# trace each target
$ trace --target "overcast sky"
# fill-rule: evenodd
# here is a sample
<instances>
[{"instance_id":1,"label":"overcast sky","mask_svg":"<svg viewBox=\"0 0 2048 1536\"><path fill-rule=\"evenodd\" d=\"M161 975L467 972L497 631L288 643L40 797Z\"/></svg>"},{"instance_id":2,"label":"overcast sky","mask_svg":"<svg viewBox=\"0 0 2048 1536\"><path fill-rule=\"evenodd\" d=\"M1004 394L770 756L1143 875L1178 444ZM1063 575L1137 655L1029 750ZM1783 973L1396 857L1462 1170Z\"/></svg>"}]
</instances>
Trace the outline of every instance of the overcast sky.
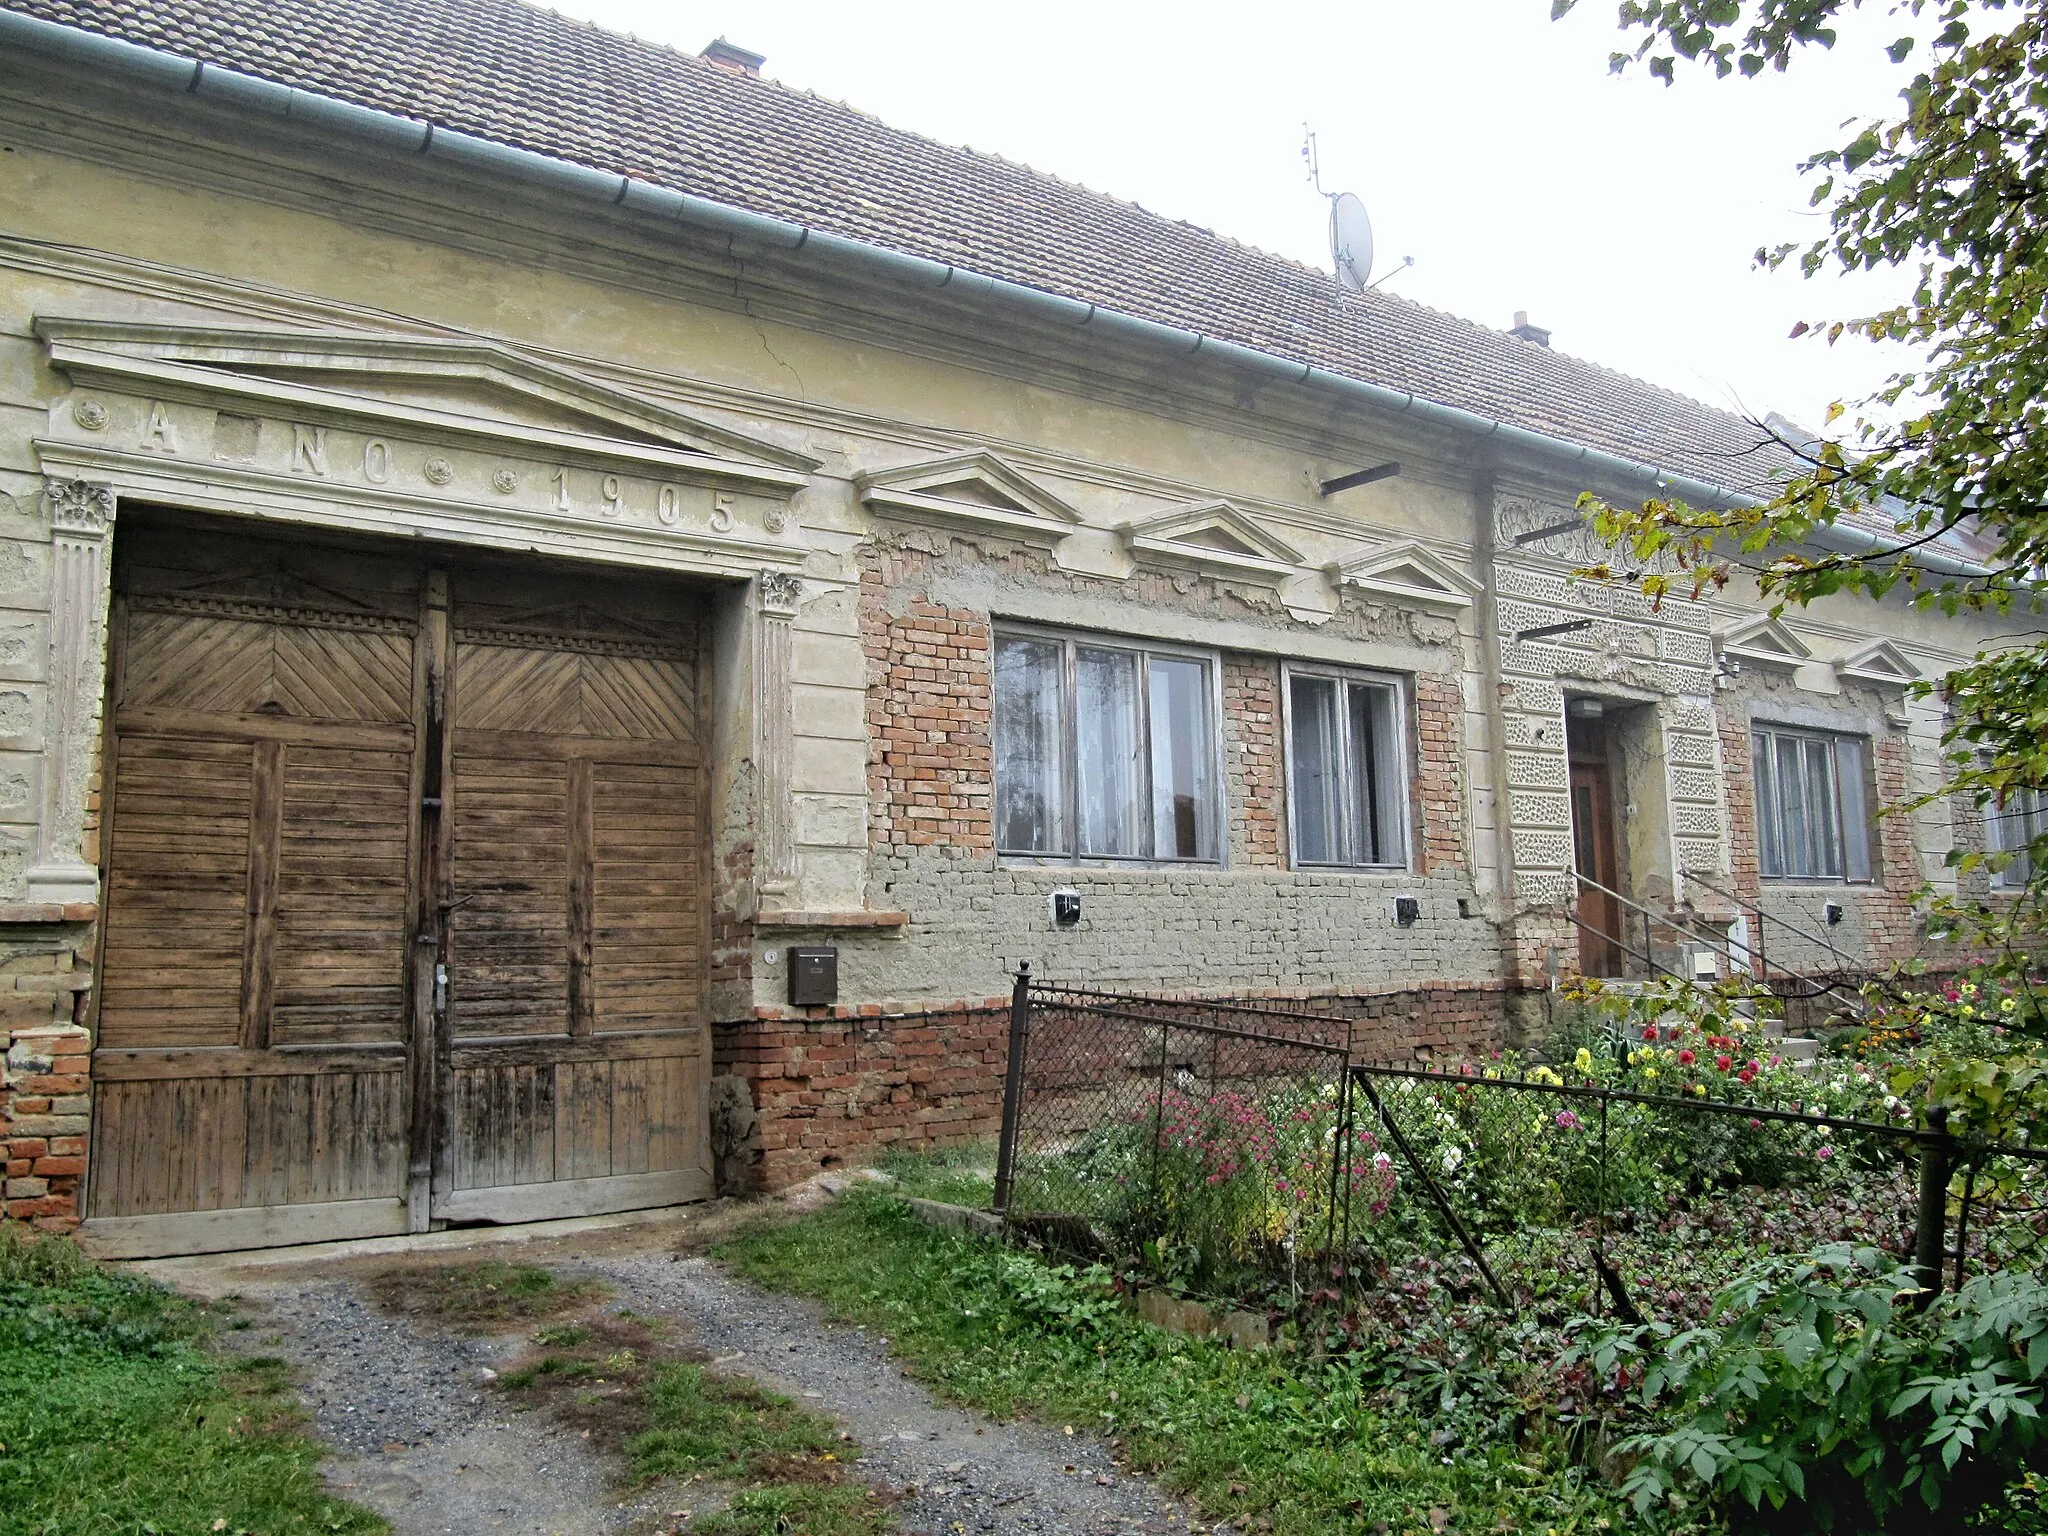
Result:
<instances>
[{"instance_id":1,"label":"overcast sky","mask_svg":"<svg viewBox=\"0 0 2048 1536\"><path fill-rule=\"evenodd\" d=\"M953 0L558 0L558 10L695 52L717 35L768 56L764 73L942 141L971 145L1328 270L1327 206L1306 181L1300 152L1304 121L1317 131L1325 190L1355 190L1371 211L1382 269L1414 257L1386 286L1417 301L1502 329L1519 309L1554 332L1554 346L1723 407L1819 423L1828 402L1871 390L1895 364L1866 344L1788 340L1794 320L1861 312L1905 290L1897 275L1807 281L1751 266L1758 245L1820 232L1796 166L1806 152L1845 141L1843 120L1889 113L1902 80L1879 51L1897 30L1883 15L1847 29L1834 51L1801 57L1787 76L1721 82L1682 70L1675 88L1606 67L1617 40L1614 0L1586 0L1561 24L1548 21L1548 0L1355 0L1350 6L1039 0L1027 5L965 5Z\"/></svg>"}]
</instances>

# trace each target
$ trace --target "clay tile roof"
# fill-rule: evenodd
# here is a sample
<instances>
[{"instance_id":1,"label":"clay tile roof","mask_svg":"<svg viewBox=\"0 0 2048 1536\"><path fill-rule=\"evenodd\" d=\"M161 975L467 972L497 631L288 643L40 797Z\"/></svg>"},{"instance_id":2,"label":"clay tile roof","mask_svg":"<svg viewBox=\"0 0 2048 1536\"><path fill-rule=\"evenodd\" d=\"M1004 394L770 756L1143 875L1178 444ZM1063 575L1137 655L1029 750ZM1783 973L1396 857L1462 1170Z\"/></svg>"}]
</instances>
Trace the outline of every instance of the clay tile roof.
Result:
<instances>
[{"instance_id":1,"label":"clay tile roof","mask_svg":"<svg viewBox=\"0 0 2048 1536\"><path fill-rule=\"evenodd\" d=\"M1722 485L1751 490L1769 484L1788 460L1740 417L1596 365L1382 292L1341 295L1328 275L993 156L930 141L835 102L511 0L5 0L6 8L745 208L1242 344Z\"/></svg>"}]
</instances>

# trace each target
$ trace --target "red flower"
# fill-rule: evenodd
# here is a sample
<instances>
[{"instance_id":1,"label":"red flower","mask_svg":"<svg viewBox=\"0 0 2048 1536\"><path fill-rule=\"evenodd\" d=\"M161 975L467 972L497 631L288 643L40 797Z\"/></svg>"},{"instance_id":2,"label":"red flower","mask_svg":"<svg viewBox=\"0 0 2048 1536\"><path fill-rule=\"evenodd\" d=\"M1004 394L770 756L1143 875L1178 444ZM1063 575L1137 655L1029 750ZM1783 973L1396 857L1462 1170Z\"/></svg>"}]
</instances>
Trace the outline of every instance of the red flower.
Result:
<instances>
[{"instance_id":1,"label":"red flower","mask_svg":"<svg viewBox=\"0 0 2048 1536\"><path fill-rule=\"evenodd\" d=\"M1756 1072L1750 1068L1746 1068L1737 1074L1739 1081L1746 1085L1752 1082L1756 1076Z\"/></svg>"},{"instance_id":2,"label":"red flower","mask_svg":"<svg viewBox=\"0 0 2048 1536\"><path fill-rule=\"evenodd\" d=\"M1658 1038L1658 1032L1655 1025L1645 1027L1643 1031L1642 1038L1646 1041L1656 1041Z\"/></svg>"},{"instance_id":3,"label":"red flower","mask_svg":"<svg viewBox=\"0 0 2048 1536\"><path fill-rule=\"evenodd\" d=\"M1689 1049L1685 1049L1678 1052L1677 1061L1682 1066L1691 1066L1696 1059L1695 1053Z\"/></svg>"},{"instance_id":4,"label":"red flower","mask_svg":"<svg viewBox=\"0 0 2048 1536\"><path fill-rule=\"evenodd\" d=\"M1726 1053L1716 1056L1716 1065L1719 1070L1725 1073L1732 1069L1733 1063L1732 1057Z\"/></svg>"}]
</instances>

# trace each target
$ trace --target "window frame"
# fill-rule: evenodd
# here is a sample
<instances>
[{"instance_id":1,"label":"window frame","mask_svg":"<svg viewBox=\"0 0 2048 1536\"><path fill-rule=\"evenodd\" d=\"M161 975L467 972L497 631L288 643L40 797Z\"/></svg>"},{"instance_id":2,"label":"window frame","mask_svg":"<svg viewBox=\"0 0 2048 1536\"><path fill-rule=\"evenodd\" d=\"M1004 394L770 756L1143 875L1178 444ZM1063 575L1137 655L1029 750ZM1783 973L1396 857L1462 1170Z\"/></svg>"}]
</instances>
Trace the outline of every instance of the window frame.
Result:
<instances>
[{"instance_id":1,"label":"window frame","mask_svg":"<svg viewBox=\"0 0 2048 1536\"><path fill-rule=\"evenodd\" d=\"M2031 876L2031 844L2040 831L2048 828L2048 794L2028 787L2012 791L2003 801L1994 801L1984 806L1982 813L1985 830L1984 842L1987 853L2011 853L2015 856L2007 867L1990 872L1989 887L1995 893L2014 894L2024 890ZM2017 846L2006 843L1994 829L2012 824L2016 819L2023 834ZM2021 797L2024 803L2018 809L2008 810L2005 803L2015 796Z\"/></svg>"},{"instance_id":2,"label":"window frame","mask_svg":"<svg viewBox=\"0 0 2048 1536\"><path fill-rule=\"evenodd\" d=\"M1374 875L1407 875L1415 869L1414 748L1410 725L1409 680L1402 674L1284 659L1281 666L1282 791L1285 797L1289 868L1311 873ZM1400 853L1399 862L1311 861L1302 859L1298 823L1299 798L1295 792L1296 750L1293 684L1296 677L1335 681L1347 694L1351 685L1382 688L1391 691L1392 766L1395 777L1391 798L1401 821L1392 838ZM1338 731L1346 815L1355 801L1350 792L1355 781L1349 730Z\"/></svg>"},{"instance_id":3,"label":"window frame","mask_svg":"<svg viewBox=\"0 0 2048 1536\"><path fill-rule=\"evenodd\" d=\"M1868 819L1876 803L1876 739L1861 732L1752 720L1750 724L1752 805L1759 881L1770 883L1871 887L1883 885L1881 850ZM1765 754L1758 751L1759 739L1773 743L1784 738L1825 745L1840 873L1784 873L1786 825L1778 755L1774 744ZM1852 829L1846 820L1839 742L1854 742L1862 761L1859 792L1867 820ZM1766 776L1770 785L1779 873L1768 871L1766 854L1774 845L1766 839ZM1862 837L1868 874L1860 876L1850 874L1851 835ZM1807 795L1802 773L1801 797Z\"/></svg>"},{"instance_id":4,"label":"window frame","mask_svg":"<svg viewBox=\"0 0 2048 1536\"><path fill-rule=\"evenodd\" d=\"M991 832L999 865L1022 868L1177 868L1220 869L1228 866L1231 837L1230 802L1223 731L1222 657L1218 650L1148 638L996 618L990 631L991 742L992 748L996 649L1009 637L1060 644L1060 818L1069 852L1009 851L1000 846L998 769L992 753L990 784ZM1204 693L1216 852L1213 857L1159 857L1156 853L1132 854L1081 853L1077 651L1082 649L1118 652L1138 657L1137 759L1143 766L1144 807L1142 820L1147 847L1156 847L1157 803L1154 783L1151 684L1151 658L1198 662L1207 669L1207 686Z\"/></svg>"}]
</instances>

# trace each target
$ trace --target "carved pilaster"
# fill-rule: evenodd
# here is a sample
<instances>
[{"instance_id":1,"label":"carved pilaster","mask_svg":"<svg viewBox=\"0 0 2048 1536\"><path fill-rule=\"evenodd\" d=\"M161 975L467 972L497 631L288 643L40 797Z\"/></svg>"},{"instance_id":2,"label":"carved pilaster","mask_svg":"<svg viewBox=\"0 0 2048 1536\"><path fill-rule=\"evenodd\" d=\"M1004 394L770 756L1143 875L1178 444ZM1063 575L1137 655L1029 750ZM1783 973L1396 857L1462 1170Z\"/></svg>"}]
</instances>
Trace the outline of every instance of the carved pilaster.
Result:
<instances>
[{"instance_id":1,"label":"carved pilaster","mask_svg":"<svg viewBox=\"0 0 2048 1536\"><path fill-rule=\"evenodd\" d=\"M44 500L51 521L53 553L48 638L42 801L36 860L26 873L30 901L91 902L98 898L98 871L83 855L83 827L103 688L105 623L108 599L107 542L116 510L112 487L81 480L51 480L45 483Z\"/></svg>"},{"instance_id":2,"label":"carved pilaster","mask_svg":"<svg viewBox=\"0 0 2048 1536\"><path fill-rule=\"evenodd\" d=\"M788 572L762 571L757 580L758 613L757 694L757 882L763 905L774 907L795 882L796 868L791 792L793 757L792 641L791 628L803 587L800 578Z\"/></svg>"}]
</instances>

